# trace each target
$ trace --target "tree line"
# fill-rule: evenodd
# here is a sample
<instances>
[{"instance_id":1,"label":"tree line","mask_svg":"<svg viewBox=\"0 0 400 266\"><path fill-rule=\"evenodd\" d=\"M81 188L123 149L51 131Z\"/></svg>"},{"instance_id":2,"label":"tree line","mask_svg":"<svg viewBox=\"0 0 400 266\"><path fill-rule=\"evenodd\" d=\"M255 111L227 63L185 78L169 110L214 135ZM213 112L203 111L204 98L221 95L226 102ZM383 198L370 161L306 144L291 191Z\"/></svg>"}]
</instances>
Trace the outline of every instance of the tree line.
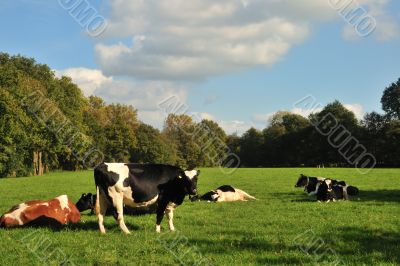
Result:
<instances>
[{"instance_id":1,"label":"tree line","mask_svg":"<svg viewBox=\"0 0 400 266\"><path fill-rule=\"evenodd\" d=\"M399 167L400 157L400 79L384 90L381 102L385 114L369 113L360 121L338 101L328 104L322 111L313 113L307 118L288 112L278 112L272 117L268 126L262 131L252 128L239 137L236 133L228 136L216 122L204 119L199 121L186 114L168 114L162 131L138 120L137 111L133 106L115 103L107 104L102 98L95 96L85 97L79 87L68 77L57 78L53 71L46 65L36 63L34 59L0 53L0 177L39 175L52 170L78 170L88 168L102 161L117 162L165 163L186 167L213 167L221 165L232 167L266 167L311 166L321 165L330 166L350 166L349 161L327 139L316 126L317 122L323 121L327 114L333 115L337 123L344 126L346 132L359 141L376 159L376 166ZM350 147L348 153L357 154L358 147Z\"/></svg>"}]
</instances>

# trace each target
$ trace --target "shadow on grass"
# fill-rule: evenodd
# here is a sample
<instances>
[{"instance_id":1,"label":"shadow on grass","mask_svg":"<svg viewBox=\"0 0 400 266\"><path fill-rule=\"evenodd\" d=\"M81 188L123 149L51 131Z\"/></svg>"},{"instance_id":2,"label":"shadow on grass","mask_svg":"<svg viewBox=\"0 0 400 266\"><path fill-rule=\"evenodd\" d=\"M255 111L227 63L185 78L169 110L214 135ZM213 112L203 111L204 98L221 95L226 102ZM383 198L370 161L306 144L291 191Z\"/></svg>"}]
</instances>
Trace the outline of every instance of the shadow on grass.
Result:
<instances>
[{"instance_id":1,"label":"shadow on grass","mask_svg":"<svg viewBox=\"0 0 400 266\"><path fill-rule=\"evenodd\" d=\"M360 194L356 197L360 198L360 201L369 201L390 202L400 202L400 190L390 190L384 189L386 190L368 190L370 191L364 190L360 190Z\"/></svg>"},{"instance_id":2,"label":"shadow on grass","mask_svg":"<svg viewBox=\"0 0 400 266\"><path fill-rule=\"evenodd\" d=\"M338 246L331 246L339 256L345 260L348 259L352 259L359 264L371 265L379 263L391 263L396 265L400 265L400 233L391 231L387 231L379 229L375 230L355 227L339 227L338 232L335 236L336 240L335 240L346 244ZM331 239L332 235L326 235L321 237L324 239Z\"/></svg>"},{"instance_id":3,"label":"shadow on grass","mask_svg":"<svg viewBox=\"0 0 400 266\"><path fill-rule=\"evenodd\" d=\"M299 252L298 248L294 246L286 246L282 244L272 244L262 239L254 239L241 236L241 237L234 239L226 239L222 240L210 239L190 239L188 244L191 246L195 246L206 258L210 257L210 258L214 257L214 254L238 254L247 251L258 255L254 258L257 263L265 265L278 265L287 264L285 265L303 264L313 262L312 257L310 257L305 254L300 253L300 257L294 257L293 254ZM265 257L260 253L264 253L269 252L269 257ZM229 260L225 263L229 263Z\"/></svg>"},{"instance_id":4,"label":"shadow on grass","mask_svg":"<svg viewBox=\"0 0 400 266\"><path fill-rule=\"evenodd\" d=\"M311 197L306 194L302 191L297 191L299 192L281 192L271 193L272 196L277 199L281 199L282 201L299 202L315 202L316 200L316 198L315 197Z\"/></svg>"},{"instance_id":5,"label":"shadow on grass","mask_svg":"<svg viewBox=\"0 0 400 266\"><path fill-rule=\"evenodd\" d=\"M49 229L55 232L60 232L65 230L88 231L99 231L98 221L84 221L86 222L81 221L75 224L62 225L56 221L52 219L45 218L41 218L36 220L21 227L21 228L42 229ZM106 230L114 230L119 228L119 227L116 221L114 225L114 223L105 224ZM134 224L126 223L127 227L132 231L136 231L140 229L140 227ZM11 230L15 228L9 228L5 230Z\"/></svg>"},{"instance_id":6,"label":"shadow on grass","mask_svg":"<svg viewBox=\"0 0 400 266\"><path fill-rule=\"evenodd\" d=\"M97 221L89 221L83 222L81 221L80 223L68 225L68 229L69 228L73 230L88 231L99 231L99 226ZM110 230L119 229L117 222L113 223L109 223L105 224L105 226L106 230ZM131 224L126 222L126 226L132 231L136 231L140 229L140 227L134 224Z\"/></svg>"}]
</instances>

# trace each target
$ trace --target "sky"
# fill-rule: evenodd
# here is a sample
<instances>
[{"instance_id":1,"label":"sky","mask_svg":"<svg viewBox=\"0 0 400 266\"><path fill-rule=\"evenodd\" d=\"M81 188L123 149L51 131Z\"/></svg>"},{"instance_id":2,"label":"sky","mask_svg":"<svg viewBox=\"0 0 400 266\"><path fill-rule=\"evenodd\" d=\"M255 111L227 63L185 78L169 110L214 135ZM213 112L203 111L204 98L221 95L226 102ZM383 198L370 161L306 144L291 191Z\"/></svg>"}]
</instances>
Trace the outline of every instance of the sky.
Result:
<instances>
[{"instance_id":1,"label":"sky","mask_svg":"<svg viewBox=\"0 0 400 266\"><path fill-rule=\"evenodd\" d=\"M310 106L298 104L305 97L311 97L316 104L325 105L337 99L361 119L366 112L376 111L381 112L380 100L383 90L400 77L400 2L392 0L195 0L188 1L180 0L2 0L0 4L0 51L35 58L37 62L49 65L58 76L64 75L69 76L81 87L86 96L93 95L101 96L109 103L118 102L132 105L138 109L139 119L161 129L166 114L159 104L171 98L188 107L186 113L217 121L228 133L241 134L251 127L265 128L272 114L280 110L286 110L306 116L311 112Z\"/></svg>"}]
</instances>

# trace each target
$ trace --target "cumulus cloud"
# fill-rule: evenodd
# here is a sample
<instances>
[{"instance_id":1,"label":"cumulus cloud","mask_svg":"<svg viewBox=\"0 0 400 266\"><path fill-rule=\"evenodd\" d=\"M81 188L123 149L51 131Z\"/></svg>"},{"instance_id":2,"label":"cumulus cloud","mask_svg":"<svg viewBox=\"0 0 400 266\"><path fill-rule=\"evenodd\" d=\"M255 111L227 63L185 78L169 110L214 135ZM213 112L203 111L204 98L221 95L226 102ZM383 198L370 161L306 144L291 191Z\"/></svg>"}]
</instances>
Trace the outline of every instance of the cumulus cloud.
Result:
<instances>
[{"instance_id":1,"label":"cumulus cloud","mask_svg":"<svg viewBox=\"0 0 400 266\"><path fill-rule=\"evenodd\" d=\"M211 76L232 73L260 65L271 66L285 56L293 45L303 42L309 35L310 30L308 20L309 15L321 21L334 16L334 12L327 4L320 1L303 0L301 4L294 1L239 1L225 0L216 2L209 0L195 0L191 1L175 0L170 1L160 0L143 1L139 0L120 0L111 2L112 12L106 37L117 39L131 39L130 41L113 44L99 43L95 48L98 63L107 75L128 75L143 79L158 80L203 80ZM314 12L313 8L322 9L322 12Z\"/></svg>"},{"instance_id":2,"label":"cumulus cloud","mask_svg":"<svg viewBox=\"0 0 400 266\"><path fill-rule=\"evenodd\" d=\"M363 118L365 113L361 104L344 104L344 107L349 110L353 112L358 120Z\"/></svg>"},{"instance_id":3,"label":"cumulus cloud","mask_svg":"<svg viewBox=\"0 0 400 266\"><path fill-rule=\"evenodd\" d=\"M268 113L264 114L254 114L252 118L252 121L256 124L260 126L265 128L268 124L269 124L270 120L274 114L275 113Z\"/></svg>"},{"instance_id":4,"label":"cumulus cloud","mask_svg":"<svg viewBox=\"0 0 400 266\"><path fill-rule=\"evenodd\" d=\"M344 20L347 21L347 25L343 29L342 35L345 40L353 41L362 39L362 35L358 34L357 29L361 29L365 27L366 29L365 33L369 32L376 40L384 42L392 40L400 36L400 29L398 23L394 17L388 12L388 8L390 0L366 0L350 1L342 2L351 4L343 4L339 1L339 6L343 6L343 8L338 9L338 14L342 15ZM371 29L366 25L371 24Z\"/></svg>"},{"instance_id":5,"label":"cumulus cloud","mask_svg":"<svg viewBox=\"0 0 400 266\"><path fill-rule=\"evenodd\" d=\"M55 73L57 77L66 76L71 78L82 90L85 96L93 95L94 92L104 84L108 83L113 81L112 77L108 77L103 75L102 71L95 69L91 69L85 68L79 67L81 68L70 68L62 70L56 70Z\"/></svg>"},{"instance_id":6,"label":"cumulus cloud","mask_svg":"<svg viewBox=\"0 0 400 266\"><path fill-rule=\"evenodd\" d=\"M318 113L318 112L322 111L323 108L321 107L319 108L308 109L306 108L293 108L291 111L292 113L300 115L307 118L310 114L314 113Z\"/></svg>"},{"instance_id":7,"label":"cumulus cloud","mask_svg":"<svg viewBox=\"0 0 400 266\"><path fill-rule=\"evenodd\" d=\"M329 1L313 0L288 0L276 1L254 0L194 0L190 1L180 0L110 0L111 11L108 29L102 38L122 41L115 43L105 42L97 44L95 50L97 60L102 70L108 75L126 75L149 80L204 80L211 76L233 73L257 66L270 66L281 60L293 46L306 40L315 24L337 20L343 20ZM373 16L378 20L378 26L374 34L378 39L389 40L398 35L398 29L394 20L388 15L387 8L389 0L359 0L360 4ZM343 37L347 39L353 39L355 32L354 28L345 25Z\"/></svg>"},{"instance_id":8,"label":"cumulus cloud","mask_svg":"<svg viewBox=\"0 0 400 266\"><path fill-rule=\"evenodd\" d=\"M224 129L227 134L236 134L241 135L251 128L252 127L254 127L254 124L247 122L239 120L221 120L216 122Z\"/></svg>"}]
</instances>

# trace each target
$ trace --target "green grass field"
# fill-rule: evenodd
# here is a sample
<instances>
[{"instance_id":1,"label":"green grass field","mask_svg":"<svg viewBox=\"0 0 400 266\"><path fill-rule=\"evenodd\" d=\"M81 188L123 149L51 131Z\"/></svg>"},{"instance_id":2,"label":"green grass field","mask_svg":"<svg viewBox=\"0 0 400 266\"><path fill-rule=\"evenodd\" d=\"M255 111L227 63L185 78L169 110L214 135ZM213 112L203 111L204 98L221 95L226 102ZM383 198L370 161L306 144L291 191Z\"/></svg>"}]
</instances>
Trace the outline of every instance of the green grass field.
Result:
<instances>
[{"instance_id":1,"label":"green grass field","mask_svg":"<svg viewBox=\"0 0 400 266\"><path fill-rule=\"evenodd\" d=\"M191 203L187 200L175 213L175 225L178 232L168 233L166 218L163 222L163 235L155 234L155 216L126 217L126 222L133 235L127 236L123 234L112 217L107 217L105 223L108 233L104 236L99 233L95 216L84 213L80 224L61 228L26 228L10 230L0 230L0 265L59 265L68 259L67 265L174 265L178 264L219 265L400 265L400 190L399 183L400 169L379 169L362 176L354 169L240 169L228 176L221 173L219 169L202 169L198 189L203 193L220 185L229 184L242 189L257 197L257 201L231 203ZM83 192L94 192L92 171L76 172L65 172L53 173L40 177L0 179L0 212L4 214L12 205L31 199L48 199L65 193L75 202ZM351 201L325 204L311 201L301 189L295 189L294 185L300 173L317 176L325 176L344 180L360 188L361 193Z\"/></svg>"}]
</instances>

